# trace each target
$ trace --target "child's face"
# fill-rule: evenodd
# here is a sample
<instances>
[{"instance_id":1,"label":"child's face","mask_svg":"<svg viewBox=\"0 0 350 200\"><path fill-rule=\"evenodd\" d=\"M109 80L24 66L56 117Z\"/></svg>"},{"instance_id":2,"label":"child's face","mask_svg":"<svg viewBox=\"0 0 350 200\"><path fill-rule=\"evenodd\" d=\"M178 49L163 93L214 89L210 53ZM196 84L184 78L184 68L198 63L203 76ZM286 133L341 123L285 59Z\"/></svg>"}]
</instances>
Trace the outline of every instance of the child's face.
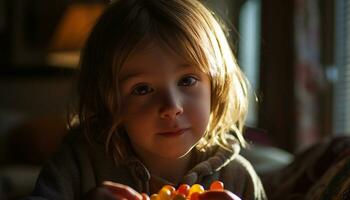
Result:
<instances>
[{"instance_id":1,"label":"child's face","mask_svg":"<svg viewBox=\"0 0 350 200\"><path fill-rule=\"evenodd\" d=\"M209 120L210 110L210 80L207 74L203 73L195 66L176 54L168 50L157 45L152 45L137 52L127 60L122 69L119 77L122 100L122 123L127 133L136 152L143 158L150 156L158 156L164 158L178 158L185 155L193 148L203 135L206 129Z\"/></svg>"}]
</instances>

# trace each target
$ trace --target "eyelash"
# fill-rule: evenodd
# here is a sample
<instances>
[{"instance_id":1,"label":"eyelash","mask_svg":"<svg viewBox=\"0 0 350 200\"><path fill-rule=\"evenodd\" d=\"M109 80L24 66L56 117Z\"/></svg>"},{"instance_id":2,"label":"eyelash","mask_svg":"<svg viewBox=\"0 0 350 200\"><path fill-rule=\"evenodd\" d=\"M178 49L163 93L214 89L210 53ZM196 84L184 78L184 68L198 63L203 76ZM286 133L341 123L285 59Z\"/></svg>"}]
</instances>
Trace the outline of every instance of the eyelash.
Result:
<instances>
[{"instance_id":1,"label":"eyelash","mask_svg":"<svg viewBox=\"0 0 350 200\"><path fill-rule=\"evenodd\" d=\"M199 80L199 79L194 76L187 76L183 77L180 81L184 81L182 80L190 78L194 81L192 82L188 85L181 85L184 86L192 86L196 85Z\"/></svg>"},{"instance_id":2,"label":"eyelash","mask_svg":"<svg viewBox=\"0 0 350 200\"><path fill-rule=\"evenodd\" d=\"M155 90L151 88L146 84L141 83L141 84L138 85L133 88L132 93L133 95L142 96L154 91ZM186 79L190 78L193 81L189 84L185 85L180 85L180 83L177 84L180 86L187 87L191 87L196 85L198 83L199 79L197 77L193 76L186 76L181 79L180 78L180 82L185 80ZM141 89L140 88L148 90L148 92L147 90L145 94L143 91L140 95L140 93L138 93L137 89Z\"/></svg>"},{"instance_id":3,"label":"eyelash","mask_svg":"<svg viewBox=\"0 0 350 200\"><path fill-rule=\"evenodd\" d=\"M147 95L145 94L150 93L148 92L143 94L139 94L137 93L137 89L141 88L142 87L147 87L147 89L151 89L152 91L151 92L153 92L153 89L149 87L146 85L137 85L139 86L135 86L135 87L132 91L132 95L142 96L143 95Z\"/></svg>"}]
</instances>

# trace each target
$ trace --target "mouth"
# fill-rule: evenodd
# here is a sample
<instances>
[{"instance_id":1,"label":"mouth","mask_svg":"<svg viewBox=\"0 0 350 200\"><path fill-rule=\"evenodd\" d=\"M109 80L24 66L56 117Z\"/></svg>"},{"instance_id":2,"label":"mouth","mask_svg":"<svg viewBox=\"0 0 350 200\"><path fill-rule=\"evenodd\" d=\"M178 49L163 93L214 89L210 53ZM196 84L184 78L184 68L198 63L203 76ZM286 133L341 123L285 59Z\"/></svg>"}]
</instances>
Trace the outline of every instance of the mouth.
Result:
<instances>
[{"instance_id":1,"label":"mouth","mask_svg":"<svg viewBox=\"0 0 350 200\"><path fill-rule=\"evenodd\" d=\"M166 132L164 132L158 133L158 135L166 137L174 137L179 136L183 134L187 131L191 129L189 128L183 128L185 129L180 129L172 131Z\"/></svg>"}]
</instances>

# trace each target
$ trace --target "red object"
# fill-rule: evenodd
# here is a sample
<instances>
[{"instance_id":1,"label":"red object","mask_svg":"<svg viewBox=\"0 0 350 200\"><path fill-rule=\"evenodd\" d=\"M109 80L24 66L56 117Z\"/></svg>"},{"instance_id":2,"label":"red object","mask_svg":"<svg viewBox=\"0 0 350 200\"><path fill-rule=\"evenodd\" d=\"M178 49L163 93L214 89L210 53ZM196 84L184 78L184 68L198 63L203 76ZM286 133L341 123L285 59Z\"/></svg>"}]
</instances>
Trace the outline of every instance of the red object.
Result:
<instances>
[{"instance_id":1,"label":"red object","mask_svg":"<svg viewBox=\"0 0 350 200\"><path fill-rule=\"evenodd\" d=\"M201 194L197 192L193 192L195 193L192 193L189 199L192 200L199 200L199 195Z\"/></svg>"},{"instance_id":2,"label":"red object","mask_svg":"<svg viewBox=\"0 0 350 200\"><path fill-rule=\"evenodd\" d=\"M181 184L183 185L180 185L177 191L177 192L186 196L188 196L190 188L190 186L186 184Z\"/></svg>"},{"instance_id":3,"label":"red object","mask_svg":"<svg viewBox=\"0 0 350 200\"><path fill-rule=\"evenodd\" d=\"M222 182L220 181L214 181L210 186L210 190L213 191L222 191L224 190L224 186Z\"/></svg>"}]
</instances>

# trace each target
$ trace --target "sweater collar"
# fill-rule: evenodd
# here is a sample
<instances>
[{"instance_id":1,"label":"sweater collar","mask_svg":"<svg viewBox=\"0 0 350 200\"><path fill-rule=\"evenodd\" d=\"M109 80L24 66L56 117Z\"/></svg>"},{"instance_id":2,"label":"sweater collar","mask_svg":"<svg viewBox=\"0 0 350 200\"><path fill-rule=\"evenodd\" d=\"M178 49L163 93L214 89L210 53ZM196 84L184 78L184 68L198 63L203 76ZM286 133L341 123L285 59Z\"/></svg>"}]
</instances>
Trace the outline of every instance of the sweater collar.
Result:
<instances>
[{"instance_id":1,"label":"sweater collar","mask_svg":"<svg viewBox=\"0 0 350 200\"><path fill-rule=\"evenodd\" d=\"M184 176L181 182L190 185L200 182L205 176L210 175L214 173L227 165L231 161L239 154L240 148L239 144L235 140L228 143L232 147L229 149L225 148L218 145L212 147L205 151L200 151L196 149L192 149L195 151L195 159L197 164ZM151 177L150 173L144 164L137 158L135 154L131 154L125 162L126 166L129 168L135 179L141 180L142 182L149 181ZM166 184L176 185L169 182L159 177L153 177L160 181L164 182L164 186Z\"/></svg>"},{"instance_id":2,"label":"sweater collar","mask_svg":"<svg viewBox=\"0 0 350 200\"><path fill-rule=\"evenodd\" d=\"M240 146L236 141L228 142L232 148L228 149L218 145L208 149L207 151L202 151L196 150L196 156L197 156L196 160L198 164L193 167L184 177L182 182L191 185L202 181L203 177L210 175L218 171L224 167L232 161L238 154L240 150Z\"/></svg>"}]
</instances>

